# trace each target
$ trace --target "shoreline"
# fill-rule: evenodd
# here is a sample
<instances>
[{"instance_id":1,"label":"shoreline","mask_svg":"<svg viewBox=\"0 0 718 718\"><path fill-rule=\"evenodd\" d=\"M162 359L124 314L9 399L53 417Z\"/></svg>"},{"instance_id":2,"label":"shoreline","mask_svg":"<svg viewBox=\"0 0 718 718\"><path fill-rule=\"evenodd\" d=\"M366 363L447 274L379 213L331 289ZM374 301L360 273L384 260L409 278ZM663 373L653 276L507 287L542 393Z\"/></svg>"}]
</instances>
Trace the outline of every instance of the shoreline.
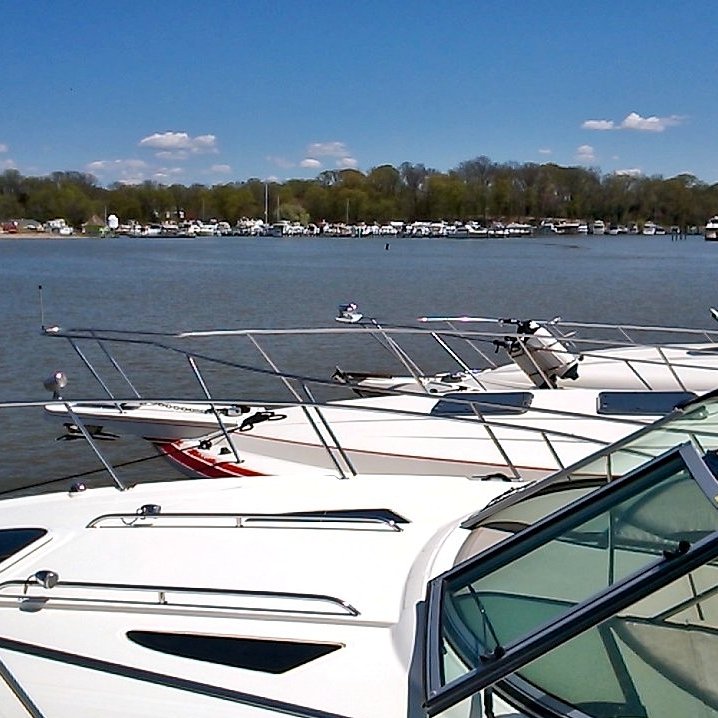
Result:
<instances>
[{"instance_id":1,"label":"shoreline","mask_svg":"<svg viewBox=\"0 0 718 718\"><path fill-rule=\"evenodd\" d=\"M17 233L0 233L0 241L15 240L57 240L80 239L104 239L98 235L74 234L65 236L49 232L43 233L27 232L25 233L19 232Z\"/></svg>"}]
</instances>

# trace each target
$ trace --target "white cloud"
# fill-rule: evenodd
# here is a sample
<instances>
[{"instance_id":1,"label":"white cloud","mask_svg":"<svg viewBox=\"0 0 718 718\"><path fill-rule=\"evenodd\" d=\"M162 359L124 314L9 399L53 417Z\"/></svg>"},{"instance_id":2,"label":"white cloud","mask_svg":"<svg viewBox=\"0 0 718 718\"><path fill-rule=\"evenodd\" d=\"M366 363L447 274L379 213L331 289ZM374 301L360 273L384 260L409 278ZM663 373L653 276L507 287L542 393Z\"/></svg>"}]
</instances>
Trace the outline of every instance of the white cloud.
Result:
<instances>
[{"instance_id":1,"label":"white cloud","mask_svg":"<svg viewBox=\"0 0 718 718\"><path fill-rule=\"evenodd\" d=\"M154 180L161 181L174 178L180 175L184 174L185 170L181 167L170 167L166 168L160 168L152 174Z\"/></svg>"},{"instance_id":2,"label":"white cloud","mask_svg":"<svg viewBox=\"0 0 718 718\"><path fill-rule=\"evenodd\" d=\"M201 135L191 137L187 132L175 132L170 131L162 133L155 133L140 140L139 146L157 149L163 152L171 152L186 151L192 153L215 153L218 151L216 145L216 136L211 134Z\"/></svg>"},{"instance_id":3,"label":"white cloud","mask_svg":"<svg viewBox=\"0 0 718 718\"><path fill-rule=\"evenodd\" d=\"M682 122L682 118L675 115L661 118L654 116L644 118L635 112L631 112L626 117L621 124L621 128L641 131L662 132L668 127L677 125Z\"/></svg>"},{"instance_id":4,"label":"white cloud","mask_svg":"<svg viewBox=\"0 0 718 718\"><path fill-rule=\"evenodd\" d=\"M5 153L9 151L9 148L7 144L1 143L0 144L0 153Z\"/></svg>"},{"instance_id":5,"label":"white cloud","mask_svg":"<svg viewBox=\"0 0 718 718\"><path fill-rule=\"evenodd\" d=\"M189 153L185 150L172 151L166 150L155 152L155 156L159 159L178 160L184 160L189 157Z\"/></svg>"},{"instance_id":6,"label":"white cloud","mask_svg":"<svg viewBox=\"0 0 718 718\"><path fill-rule=\"evenodd\" d=\"M538 150L539 154L545 155L549 155L552 154L552 150L548 148L541 148Z\"/></svg>"},{"instance_id":7,"label":"white cloud","mask_svg":"<svg viewBox=\"0 0 718 718\"><path fill-rule=\"evenodd\" d=\"M681 124L685 118L677 115L673 115L665 117L658 117L656 116L644 117L635 112L630 112L619 124L612 120L607 120L603 119L599 120L593 119L584 121L580 127L584 129L598 131L623 130L630 130L654 132L663 132L666 128Z\"/></svg>"},{"instance_id":8,"label":"white cloud","mask_svg":"<svg viewBox=\"0 0 718 718\"><path fill-rule=\"evenodd\" d=\"M232 171L230 164L215 164L210 167L210 172L214 173L223 174L228 174Z\"/></svg>"},{"instance_id":9,"label":"white cloud","mask_svg":"<svg viewBox=\"0 0 718 718\"><path fill-rule=\"evenodd\" d=\"M643 172L638 168L628 168L624 169L616 170L614 174L620 176L638 177L643 175Z\"/></svg>"},{"instance_id":10,"label":"white cloud","mask_svg":"<svg viewBox=\"0 0 718 718\"><path fill-rule=\"evenodd\" d=\"M322 163L319 160L312 158L307 157L299 163L301 167L308 168L317 169L322 167Z\"/></svg>"},{"instance_id":11,"label":"white cloud","mask_svg":"<svg viewBox=\"0 0 718 718\"><path fill-rule=\"evenodd\" d=\"M7 169L17 169L17 163L12 159L8 158L0 162L0 168Z\"/></svg>"},{"instance_id":12,"label":"white cloud","mask_svg":"<svg viewBox=\"0 0 718 718\"><path fill-rule=\"evenodd\" d=\"M578 147L576 151L576 159L582 162L590 162L595 161L596 157L595 155L594 148L587 144L585 144Z\"/></svg>"},{"instance_id":13,"label":"white cloud","mask_svg":"<svg viewBox=\"0 0 718 718\"><path fill-rule=\"evenodd\" d=\"M348 168L356 168L359 162L355 158L346 156L337 160L336 165L339 168L347 169Z\"/></svg>"},{"instance_id":14,"label":"white cloud","mask_svg":"<svg viewBox=\"0 0 718 718\"><path fill-rule=\"evenodd\" d=\"M137 159L119 159L115 160L102 160L89 163L85 168L92 172L102 172L110 169L124 171L130 170L135 171L146 168L147 164L145 161Z\"/></svg>"},{"instance_id":15,"label":"white cloud","mask_svg":"<svg viewBox=\"0 0 718 718\"><path fill-rule=\"evenodd\" d=\"M310 157L328 156L335 157L344 157L348 155L348 151L345 143L336 141L330 141L332 142L314 143L310 144L307 149L306 155Z\"/></svg>"},{"instance_id":16,"label":"white cloud","mask_svg":"<svg viewBox=\"0 0 718 718\"><path fill-rule=\"evenodd\" d=\"M104 177L113 181L118 181L125 184L137 184L143 182L147 177L147 171L148 167L147 163L142 160L136 159L119 159L115 160L102 160L91 162L84 168L89 172L101 178Z\"/></svg>"},{"instance_id":17,"label":"white cloud","mask_svg":"<svg viewBox=\"0 0 718 718\"><path fill-rule=\"evenodd\" d=\"M588 120L583 122L581 126L583 129L603 131L615 129L615 125L614 121L610 120Z\"/></svg>"}]
</instances>

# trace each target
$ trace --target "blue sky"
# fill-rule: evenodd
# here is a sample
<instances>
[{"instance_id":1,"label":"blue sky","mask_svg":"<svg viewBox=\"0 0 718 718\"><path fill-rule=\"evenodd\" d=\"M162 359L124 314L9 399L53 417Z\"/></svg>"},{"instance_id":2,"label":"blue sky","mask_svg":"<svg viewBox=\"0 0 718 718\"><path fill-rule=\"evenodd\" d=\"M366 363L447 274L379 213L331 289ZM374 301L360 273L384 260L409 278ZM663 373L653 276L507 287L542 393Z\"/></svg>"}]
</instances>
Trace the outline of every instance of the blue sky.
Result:
<instances>
[{"instance_id":1,"label":"blue sky","mask_svg":"<svg viewBox=\"0 0 718 718\"><path fill-rule=\"evenodd\" d=\"M686 171L711 184L718 181L718 110L716 37L718 1L632 0L462 0L439 2L209 0L82 1L7 0L3 9L0 141L0 169L17 168L23 175L44 175L57 170L91 171L101 183L145 181L212 184L249 179L315 178L324 169L355 167L363 171L382 164L420 163L444 171L481 154L494 160L598 167L600 171L672 176Z\"/></svg>"}]
</instances>

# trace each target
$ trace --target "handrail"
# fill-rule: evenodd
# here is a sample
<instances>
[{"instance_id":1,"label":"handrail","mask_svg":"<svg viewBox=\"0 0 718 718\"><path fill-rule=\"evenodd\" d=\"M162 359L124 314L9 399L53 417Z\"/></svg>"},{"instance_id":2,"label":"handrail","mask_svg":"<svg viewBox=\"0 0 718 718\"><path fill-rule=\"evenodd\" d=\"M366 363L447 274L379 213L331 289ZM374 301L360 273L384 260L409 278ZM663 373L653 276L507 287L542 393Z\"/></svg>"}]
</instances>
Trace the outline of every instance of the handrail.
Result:
<instances>
[{"instance_id":1,"label":"handrail","mask_svg":"<svg viewBox=\"0 0 718 718\"><path fill-rule=\"evenodd\" d=\"M108 604L170 606L180 608L200 608L314 615L359 616L360 612L348 602L330 595L274 591L262 591L179 586L166 586L147 584L125 584L119 583L59 581L52 588L43 590L41 594L35 593L40 589L36 584L18 580L11 580L0 583L0 598L5 597L22 600L34 600L38 599L88 603L88 602ZM204 597L220 599L220 597L282 601L305 601L315 604L327 604L335 608L327 610L310 610L277 606L268 606L234 605L226 603L185 603L172 600L173 595ZM103 591L133 594L147 594L147 600L125 600L97 597L88 598L81 595L61 594L61 588L89 593ZM14 588L21 589L17 592L12 592Z\"/></svg>"},{"instance_id":2,"label":"handrail","mask_svg":"<svg viewBox=\"0 0 718 718\"><path fill-rule=\"evenodd\" d=\"M125 343L134 343L151 346L184 356L189 359L208 361L215 364L265 376L272 376L280 378L286 383L290 378L304 383L309 382L313 384L337 388L337 383L331 379L281 371L276 368L266 369L257 366L226 360L203 353L191 351L155 341L133 340L105 337L105 341ZM630 366L637 364L642 364L654 366L669 366L673 369L678 368L695 369L707 371L715 371L715 367L689 364L678 361L668 360L625 358L613 358L590 352L581 352L582 357L595 357L618 363L624 363ZM392 395L408 393L399 390L377 387L372 387L372 391L383 394ZM676 349L694 349L694 345L670 345ZM110 399L114 401L120 401L110 393ZM616 346L609 342L602 342L607 346ZM139 397L136 396L123 401L130 401ZM653 345L643 345L653 349ZM237 399L233 399L233 403L238 403Z\"/></svg>"},{"instance_id":3,"label":"handrail","mask_svg":"<svg viewBox=\"0 0 718 718\"><path fill-rule=\"evenodd\" d=\"M43 328L43 333L49 336L84 338L95 338L95 334L100 333L128 336L162 337L180 339L187 338L239 336L250 334L263 334L270 335L318 333L316 334L329 334L356 333L356 328L375 328L374 325L359 324L348 326L276 328L246 328L181 331L131 330L91 327L68 327L52 326ZM692 336L700 336L709 341L718 341L718 329L714 330L672 326L604 323L543 320L535 320L538 325L577 329L593 329L681 334ZM476 324L485 323L495 326L508 326L508 320L460 316L454 317L421 317L417 320L421 323L443 323ZM427 329L410 325L383 324L382 331L403 334L427 334ZM492 332L486 331L476 331L473 333L496 337L506 336L506 331L498 329Z\"/></svg>"},{"instance_id":4,"label":"handrail","mask_svg":"<svg viewBox=\"0 0 718 718\"><path fill-rule=\"evenodd\" d=\"M115 513L98 516L87 524L86 528L131 528L139 525L143 528L149 527L164 528L173 521L214 519L215 523L207 522L205 528L218 528L218 521L225 520L224 528L283 528L285 524L295 528L311 527L313 529L354 530L353 525L369 527L361 530L387 530L393 532L403 531L396 521L387 517L328 516L321 513L297 515L284 514L197 513L162 513L154 515L145 515L134 513ZM202 528L201 524L192 524L191 529ZM184 524L169 526L169 528L182 528Z\"/></svg>"},{"instance_id":5,"label":"handrail","mask_svg":"<svg viewBox=\"0 0 718 718\"><path fill-rule=\"evenodd\" d=\"M57 326L43 330L47 336L76 340L90 340L136 344L142 344L194 356L199 359L213 359L198 352L194 352L167 344L156 338L185 339L215 337L245 337L257 345L252 336L335 335L357 335L357 329L344 327L273 329L256 328L232 330L215 330L175 333L120 330L78 329L63 330ZM635 372L635 366L665 366L690 369L710 369L710 367L666 359L612 357L594 353L598 348L629 348L639 346L660 350L666 342L640 343L629 339L625 341L572 336L568 338L558 334L558 338L571 344L584 358L595 357L607 361L626 364ZM428 336L465 372L468 365L445 343L445 338L461 339L470 343L479 341L493 346L494 342L507 338L506 332L464 330L458 331L453 328L439 332L422 328L392 326L380 328L383 335ZM625 325L630 328L661 332L674 332L690 338L701 337L711 343L705 349L715 349L718 353L718 332L685 328ZM618 325L610 325L591 323L565 323L566 326L619 329ZM676 350L697 350L695 343L681 343L671 342L670 347ZM226 364L240 369L262 373L260 368L232 362ZM484 359L488 368L496 365L492 362L485 360L485 355L477 347L476 354ZM302 379L307 377L280 372L285 378ZM312 377L313 382L332 384L335 382ZM421 378L411 369L409 374L420 383ZM529 337L532 335L515 334L516 337ZM560 353L561 349L554 349L554 353ZM377 331L373 324L370 330ZM263 371L267 374L273 373L268 370Z\"/></svg>"},{"instance_id":6,"label":"handrail","mask_svg":"<svg viewBox=\"0 0 718 718\"><path fill-rule=\"evenodd\" d=\"M305 418L341 478L357 474L349 456L337 438L324 413L327 408L345 408L341 403L317 401L309 388L309 384L337 389L337 383L330 378L323 378L282 371L258 340L259 336L330 335L361 336L362 331L379 334L394 355L408 368L418 385L428 392L422 377L416 374L417 365L390 335L429 337L481 385L481 374L469 368L447 342L447 338L460 339L476 347L481 341L494 346L498 338L506 338L506 331L458 331L438 332L434 329L382 325L372 319L370 324L359 324L360 334L355 326L295 329L239 329L179 332L139 332L124 330L49 327L42 329L47 336L67 339L115 406L121 411L123 402L154 402L150 399L139 397L139 392L105 344L115 343L148 346L180 355L188 361L217 425L216 429L208 431L204 438L211 440L223 435L237 462L242 462L231 436L238 428L222 419L220 404L233 404L286 407L295 405L300 406ZM198 366L199 361L246 372L251 375L279 378L295 398L295 402L250 401L246 399L223 402L212 396ZM482 416L480 401L473 397L467 400L452 394L452 402L469 404L477 417L450 417L454 421L480 421L513 477L519 478L520 472L495 434L493 429L502 427L537 433L548 446L559 468L561 464L551 439L568 439L602 445L609 443L573 432L544 429ZM196 338L245 336L268 364L268 368L224 359L188 347L177 346L167 340L187 340ZM89 359L77 346L77 341L95 341L135 395L126 401L114 396ZM686 389L677 371L683 367L693 369L716 369L669 359L661 345L644 345L657 348L657 358L614 358L629 368L649 390L652 386L636 367L643 366L666 366L680 387ZM713 338L710 331L667 327L561 322L560 328L576 327L634 329L677 332L683 336ZM557 329L556 336L574 348L584 342L597 346L625 347L636 345L631 341L620 343L566 336ZM533 414L571 418L587 418L588 414L531 406ZM638 427L647 423L624 417L591 416L593 420ZM371 406L367 411L426 418L426 413ZM389 396L411 393L372 386L372 392ZM580 354L584 359L594 356L606 359L605 355L587 351ZM299 382L308 398L302 398L292 382ZM452 321L468 322L470 318L447 318ZM112 471L108 469L119 486L124 488ZM190 401L175 400L189 406ZM519 338L532 335L516 333ZM427 399L438 395L425 393ZM500 320L490 320L501 327ZM696 349L695 343L684 347ZM160 402L173 401L163 397ZM556 327L556 321L546 325ZM718 342L718 331L713 334Z\"/></svg>"}]
</instances>

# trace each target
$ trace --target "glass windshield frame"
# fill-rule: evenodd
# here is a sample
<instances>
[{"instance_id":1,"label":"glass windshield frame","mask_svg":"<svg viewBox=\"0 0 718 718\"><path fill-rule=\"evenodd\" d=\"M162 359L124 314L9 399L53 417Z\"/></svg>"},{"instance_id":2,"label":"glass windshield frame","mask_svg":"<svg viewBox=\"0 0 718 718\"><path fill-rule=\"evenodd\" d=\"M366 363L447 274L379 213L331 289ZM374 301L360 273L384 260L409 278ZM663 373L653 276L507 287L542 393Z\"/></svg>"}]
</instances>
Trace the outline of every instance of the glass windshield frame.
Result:
<instances>
[{"instance_id":1,"label":"glass windshield frame","mask_svg":"<svg viewBox=\"0 0 718 718\"><path fill-rule=\"evenodd\" d=\"M467 518L462 524L462 528L473 529L504 508L524 501L530 497L563 490L568 483L578 486L588 483L593 487L596 483L616 480L621 474L615 474L615 457L626 452L633 455L636 469L665 452L648 450L646 444L655 435L663 433L673 441L665 450L686 442L691 442L703 452L712 449L718 451L718 390L689 403L649 425L643 427L608 446L600 449L577 462L548 476L543 479L515 489L511 494L499 497ZM703 425L706 415L710 417L708 428Z\"/></svg>"},{"instance_id":2,"label":"glass windshield frame","mask_svg":"<svg viewBox=\"0 0 718 718\"><path fill-rule=\"evenodd\" d=\"M641 486L650 475L673 464L685 469L706 498L708 504L718 513L718 480L710 471L693 445L685 442L644 465L569 504L505 540L437 577L429 583L427 595L427 623L425 637L425 709L431 717L504 678L543 654L609 618L628 606L718 556L718 529L695 542L658 557L638 570L579 602L554 619L536 627L504 646L499 645L496 651L476 667L449 681L444 680L443 648L444 644L443 621L446 590L470 576L472 581L488 575L529 551L546 544L562 530L594 516L631 490L631 486Z\"/></svg>"}]
</instances>

